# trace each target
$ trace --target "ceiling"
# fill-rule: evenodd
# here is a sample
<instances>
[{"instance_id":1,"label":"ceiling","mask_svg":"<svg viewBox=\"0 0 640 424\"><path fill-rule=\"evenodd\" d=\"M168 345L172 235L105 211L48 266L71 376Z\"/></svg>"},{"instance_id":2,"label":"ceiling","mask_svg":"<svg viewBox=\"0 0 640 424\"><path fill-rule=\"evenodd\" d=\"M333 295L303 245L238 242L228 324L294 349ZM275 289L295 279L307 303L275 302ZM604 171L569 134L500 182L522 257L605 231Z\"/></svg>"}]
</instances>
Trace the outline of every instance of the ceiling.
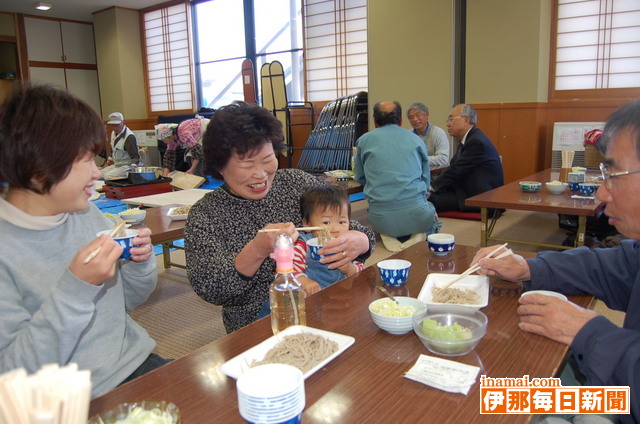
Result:
<instances>
[{"instance_id":1,"label":"ceiling","mask_svg":"<svg viewBox=\"0 0 640 424\"><path fill-rule=\"evenodd\" d=\"M118 6L133 9L142 9L157 4L163 3L165 0L42 0L42 2L48 3L54 6L48 11L40 11L35 8L36 0L2 0L0 6L0 11L27 14L38 16L93 22L92 13L98 11L114 6Z\"/></svg>"}]
</instances>

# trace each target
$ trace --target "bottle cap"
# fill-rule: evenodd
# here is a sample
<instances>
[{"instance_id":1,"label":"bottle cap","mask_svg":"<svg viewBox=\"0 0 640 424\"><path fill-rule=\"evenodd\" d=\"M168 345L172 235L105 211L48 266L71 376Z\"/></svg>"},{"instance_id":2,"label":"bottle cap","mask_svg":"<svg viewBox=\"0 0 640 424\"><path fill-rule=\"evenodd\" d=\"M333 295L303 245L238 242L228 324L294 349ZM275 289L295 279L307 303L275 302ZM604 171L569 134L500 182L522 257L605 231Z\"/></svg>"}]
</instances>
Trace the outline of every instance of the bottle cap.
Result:
<instances>
[{"instance_id":1,"label":"bottle cap","mask_svg":"<svg viewBox=\"0 0 640 424\"><path fill-rule=\"evenodd\" d=\"M276 237L274 244L274 250L271 256L276 262L276 267L278 272L291 272L293 269L293 242L290 236L286 234L281 234Z\"/></svg>"}]
</instances>

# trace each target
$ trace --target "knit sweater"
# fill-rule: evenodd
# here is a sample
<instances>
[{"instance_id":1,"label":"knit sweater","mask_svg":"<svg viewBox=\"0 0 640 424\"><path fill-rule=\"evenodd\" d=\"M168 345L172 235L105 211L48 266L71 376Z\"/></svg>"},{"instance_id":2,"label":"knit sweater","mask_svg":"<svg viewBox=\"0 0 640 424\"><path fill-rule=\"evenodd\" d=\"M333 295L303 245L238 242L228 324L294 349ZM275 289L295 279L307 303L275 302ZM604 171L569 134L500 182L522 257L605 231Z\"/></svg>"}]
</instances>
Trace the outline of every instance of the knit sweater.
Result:
<instances>
[{"instance_id":1,"label":"knit sweater","mask_svg":"<svg viewBox=\"0 0 640 424\"><path fill-rule=\"evenodd\" d=\"M79 250L95 238L97 232L111 228L113 224L92 204L87 210L71 214L56 227L44 230L26 229L11 223L0 216L0 231L2 238L0 245L0 364L0 373L22 367L30 373L36 372L45 364L54 363L65 365L72 362L77 363L79 368L91 371L92 395L98 396L114 388L132 373L145 360L155 347L155 343L143 328L127 314L144 302L155 287L157 279L155 256L143 263L119 262L115 276L97 287L79 279L69 271L68 265Z\"/></svg>"},{"instance_id":2,"label":"knit sweater","mask_svg":"<svg viewBox=\"0 0 640 424\"><path fill-rule=\"evenodd\" d=\"M257 317L262 305L268 298L269 286L275 275L275 262L268 257L253 276L249 278L238 273L235 267L235 257L255 236L258 230L271 223L293 222L297 227L302 225L299 202L301 196L306 189L324 184L313 176L297 169L282 169L277 171L272 186L266 196L259 200L243 199L232 194L223 187L207 194L190 208L185 230L186 263L189 281L198 295L208 302L223 306L223 319L227 332L232 332L254 321ZM370 251L358 258L364 261L375 248L375 237L373 231L353 220L349 228L364 232L369 239Z\"/></svg>"}]
</instances>

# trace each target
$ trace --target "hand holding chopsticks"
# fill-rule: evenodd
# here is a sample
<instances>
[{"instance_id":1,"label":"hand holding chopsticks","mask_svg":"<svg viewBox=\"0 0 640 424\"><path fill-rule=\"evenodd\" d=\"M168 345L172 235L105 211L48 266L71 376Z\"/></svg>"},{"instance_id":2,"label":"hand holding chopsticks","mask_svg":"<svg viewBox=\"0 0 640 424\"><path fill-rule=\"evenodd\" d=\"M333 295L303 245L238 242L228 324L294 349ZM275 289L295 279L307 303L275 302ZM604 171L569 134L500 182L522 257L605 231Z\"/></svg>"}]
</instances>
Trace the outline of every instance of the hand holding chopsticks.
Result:
<instances>
[{"instance_id":1,"label":"hand holding chopsticks","mask_svg":"<svg viewBox=\"0 0 640 424\"><path fill-rule=\"evenodd\" d=\"M118 221L109 234L109 237L114 237L122 228L126 223L126 221L119 218L118 217ZM100 251L102 246L102 244L95 249L84 259L83 264L88 264L91 260L95 258Z\"/></svg>"},{"instance_id":2,"label":"hand holding chopsticks","mask_svg":"<svg viewBox=\"0 0 640 424\"><path fill-rule=\"evenodd\" d=\"M473 264L465 271L456 278L442 286L441 289L442 290L449 288L450 286L459 281L466 276L472 273L477 271L480 267L477 262ZM498 252L507 246L507 243L499 246L484 257L485 258L490 258ZM495 259L500 259L512 255L513 253L511 249L507 249L506 251L502 253L495 257Z\"/></svg>"}]
</instances>

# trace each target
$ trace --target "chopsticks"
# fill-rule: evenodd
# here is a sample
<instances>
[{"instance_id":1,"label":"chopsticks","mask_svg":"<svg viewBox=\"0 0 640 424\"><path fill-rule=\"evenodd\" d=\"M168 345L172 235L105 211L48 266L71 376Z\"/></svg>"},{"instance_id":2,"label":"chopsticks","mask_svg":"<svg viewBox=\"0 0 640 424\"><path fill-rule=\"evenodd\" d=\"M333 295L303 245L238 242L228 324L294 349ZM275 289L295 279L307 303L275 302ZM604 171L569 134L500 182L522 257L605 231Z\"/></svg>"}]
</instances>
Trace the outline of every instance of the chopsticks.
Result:
<instances>
[{"instance_id":1,"label":"chopsticks","mask_svg":"<svg viewBox=\"0 0 640 424\"><path fill-rule=\"evenodd\" d=\"M472 264L469 268L453 280L447 283L440 288L442 290L449 288L450 286L459 281L466 276L472 273L477 271L481 267L476 263ZM485 258L490 258L498 252L507 246L507 243L499 246L484 257ZM512 249L508 249L496 257L494 259L500 259L508 256L513 254Z\"/></svg>"},{"instance_id":2,"label":"chopsticks","mask_svg":"<svg viewBox=\"0 0 640 424\"><path fill-rule=\"evenodd\" d=\"M295 228L295 230L300 231L307 231L322 230L326 229L323 227L313 226L311 227L299 227ZM280 231L283 229L281 228L271 228L267 229L262 229L258 231L259 233L274 232Z\"/></svg>"},{"instance_id":3,"label":"chopsticks","mask_svg":"<svg viewBox=\"0 0 640 424\"><path fill-rule=\"evenodd\" d=\"M120 219L113 228L109 234L110 237L114 237L121 229L126 223L126 221L121 219ZM100 245L95 249L84 259L83 264L88 264L100 251L102 246Z\"/></svg>"}]
</instances>

